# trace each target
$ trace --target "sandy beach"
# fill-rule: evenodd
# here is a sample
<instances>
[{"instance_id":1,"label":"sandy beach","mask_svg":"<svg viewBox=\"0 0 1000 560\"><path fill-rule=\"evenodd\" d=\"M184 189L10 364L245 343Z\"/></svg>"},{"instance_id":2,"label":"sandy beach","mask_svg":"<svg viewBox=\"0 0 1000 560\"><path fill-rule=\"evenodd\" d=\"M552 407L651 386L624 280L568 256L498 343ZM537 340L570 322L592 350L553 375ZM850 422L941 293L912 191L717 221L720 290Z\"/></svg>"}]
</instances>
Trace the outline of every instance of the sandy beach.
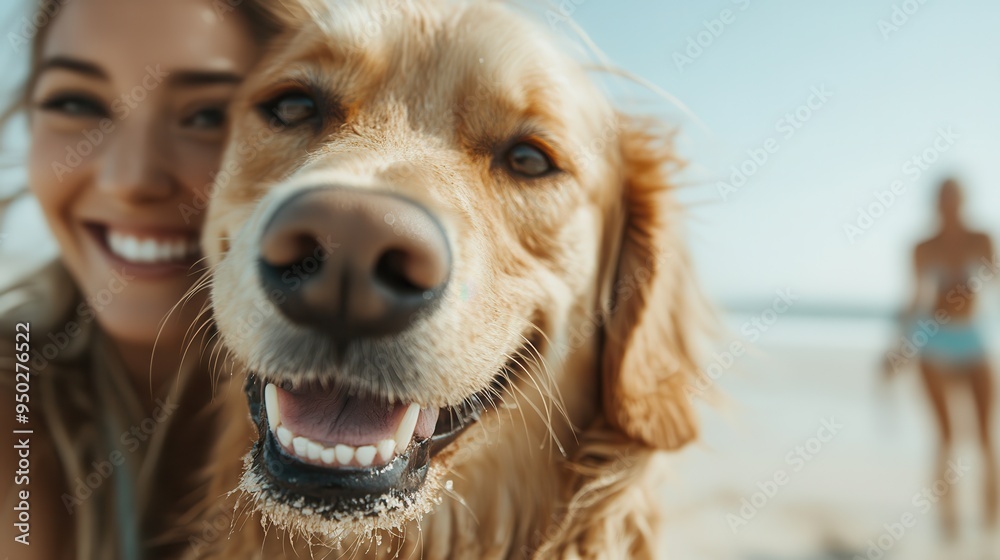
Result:
<instances>
[{"instance_id":1,"label":"sandy beach","mask_svg":"<svg viewBox=\"0 0 1000 560\"><path fill-rule=\"evenodd\" d=\"M982 529L981 487L982 465L972 441L958 446L948 480L935 481L932 464L937 437L912 368L886 387L879 377L880 354L895 333L891 321L871 319L845 320L784 317L757 341L751 352L735 359L714 382L721 400L702 407L703 441L675 456L663 497L669 515L664 528L670 558L707 560L960 559L988 560L1000 557L1000 539ZM941 543L939 524L939 498L946 492L954 492L960 508L961 539L954 544ZM737 327L723 346L743 340ZM729 318L729 327L741 325L739 318ZM969 412L968 403L961 403L961 411ZM997 340L995 327L989 339Z\"/></svg>"}]
</instances>

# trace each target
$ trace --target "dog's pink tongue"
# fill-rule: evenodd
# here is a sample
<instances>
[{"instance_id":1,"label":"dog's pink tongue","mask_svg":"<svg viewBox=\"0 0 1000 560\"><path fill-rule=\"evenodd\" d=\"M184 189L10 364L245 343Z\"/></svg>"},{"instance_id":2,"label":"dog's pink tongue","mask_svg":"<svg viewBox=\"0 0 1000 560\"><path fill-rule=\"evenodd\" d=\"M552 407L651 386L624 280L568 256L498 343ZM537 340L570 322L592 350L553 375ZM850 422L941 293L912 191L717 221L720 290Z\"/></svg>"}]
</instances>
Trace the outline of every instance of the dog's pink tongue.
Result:
<instances>
[{"instance_id":1,"label":"dog's pink tongue","mask_svg":"<svg viewBox=\"0 0 1000 560\"><path fill-rule=\"evenodd\" d=\"M406 404L389 404L384 401L350 396L336 388L324 389L315 384L291 391L277 388L278 403L280 410L280 423L297 436L301 436L322 444L344 444L354 446L372 445L386 439L394 439L407 408ZM421 409L414 434L418 440L433 436L439 410L435 409Z\"/></svg>"}]
</instances>

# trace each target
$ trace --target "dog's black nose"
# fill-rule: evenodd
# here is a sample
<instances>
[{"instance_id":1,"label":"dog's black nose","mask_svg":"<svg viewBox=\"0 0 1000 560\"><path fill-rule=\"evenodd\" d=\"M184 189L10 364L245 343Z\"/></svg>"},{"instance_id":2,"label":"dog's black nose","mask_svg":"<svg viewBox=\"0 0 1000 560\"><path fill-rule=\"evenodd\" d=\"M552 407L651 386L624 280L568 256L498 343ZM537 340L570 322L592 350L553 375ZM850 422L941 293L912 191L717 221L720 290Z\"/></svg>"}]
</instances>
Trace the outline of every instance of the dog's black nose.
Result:
<instances>
[{"instance_id":1,"label":"dog's black nose","mask_svg":"<svg viewBox=\"0 0 1000 560\"><path fill-rule=\"evenodd\" d=\"M427 209L411 200L392 194L340 188L319 188L298 193L281 205L267 224L262 237L259 263L263 286L269 297L289 320L333 336L341 343L355 339L391 335L405 330L417 313L434 305L442 294L450 275L451 261L449 247L443 227Z\"/></svg>"}]
</instances>

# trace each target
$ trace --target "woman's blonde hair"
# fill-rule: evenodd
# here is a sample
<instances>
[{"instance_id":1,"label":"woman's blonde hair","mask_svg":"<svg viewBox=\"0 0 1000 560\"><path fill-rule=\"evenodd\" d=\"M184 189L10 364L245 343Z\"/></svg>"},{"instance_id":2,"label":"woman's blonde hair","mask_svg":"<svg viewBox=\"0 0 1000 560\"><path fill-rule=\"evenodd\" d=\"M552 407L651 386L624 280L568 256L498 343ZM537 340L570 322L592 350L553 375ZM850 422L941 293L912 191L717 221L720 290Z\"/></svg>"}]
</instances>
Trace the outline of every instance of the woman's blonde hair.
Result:
<instances>
[{"instance_id":1,"label":"woman's blonde hair","mask_svg":"<svg viewBox=\"0 0 1000 560\"><path fill-rule=\"evenodd\" d=\"M57 451L69 493L64 494L64 504L73 506L75 557L82 560L121 558L129 560L143 556L142 548L151 540L141 535L140 519L147 508L155 467L167 425L160 425L140 460L143 466L137 473L129 473L128 465L119 468L114 481L106 481L84 499L72 502L74 487L89 474L91 462L108 458L117 446L115 435L142 420L143 408L122 367L112 355L102 334L65 267L58 260L25 266L14 281L0 287L0 325L6 333L17 322L30 319L35 340L46 340L67 330L70 323L75 324L73 337L52 356L35 354L32 381L40 398L42 420ZM28 76L0 116L0 132L6 129L14 117L27 111L51 24L67 0L37 0L30 20L42 22L30 43ZM266 44L281 31L280 20L274 17L270 0L216 0L212 5L218 10L242 13L256 41ZM0 348L0 383L13 386L13 356ZM23 188L0 198L0 226L5 211L12 201L25 192ZM172 389L168 400L182 393L184 374ZM20 264L8 260L4 268Z\"/></svg>"}]
</instances>

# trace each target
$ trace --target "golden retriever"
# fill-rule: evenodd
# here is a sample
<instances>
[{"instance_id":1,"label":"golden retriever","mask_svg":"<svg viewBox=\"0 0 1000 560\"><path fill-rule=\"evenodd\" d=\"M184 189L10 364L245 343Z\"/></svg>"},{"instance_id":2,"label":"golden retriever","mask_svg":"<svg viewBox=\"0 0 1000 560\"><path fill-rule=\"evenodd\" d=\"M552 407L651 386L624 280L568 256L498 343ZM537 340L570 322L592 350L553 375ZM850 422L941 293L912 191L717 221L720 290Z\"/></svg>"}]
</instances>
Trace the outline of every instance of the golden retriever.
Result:
<instances>
[{"instance_id":1,"label":"golden retriever","mask_svg":"<svg viewBox=\"0 0 1000 560\"><path fill-rule=\"evenodd\" d=\"M206 503L193 523L191 557L204 558L645 558L660 557L656 490L665 450L676 450L697 435L688 388L697 372L694 354L701 305L677 231L678 211L669 178L676 167L669 136L651 122L618 113L574 58L532 16L507 3L483 0L287 0L274 11L288 29L244 88L233 110L231 140L209 209L203 245L212 268L212 306L233 373L247 379L226 432L216 446ZM248 401L254 425L242 422Z\"/></svg>"}]
</instances>

